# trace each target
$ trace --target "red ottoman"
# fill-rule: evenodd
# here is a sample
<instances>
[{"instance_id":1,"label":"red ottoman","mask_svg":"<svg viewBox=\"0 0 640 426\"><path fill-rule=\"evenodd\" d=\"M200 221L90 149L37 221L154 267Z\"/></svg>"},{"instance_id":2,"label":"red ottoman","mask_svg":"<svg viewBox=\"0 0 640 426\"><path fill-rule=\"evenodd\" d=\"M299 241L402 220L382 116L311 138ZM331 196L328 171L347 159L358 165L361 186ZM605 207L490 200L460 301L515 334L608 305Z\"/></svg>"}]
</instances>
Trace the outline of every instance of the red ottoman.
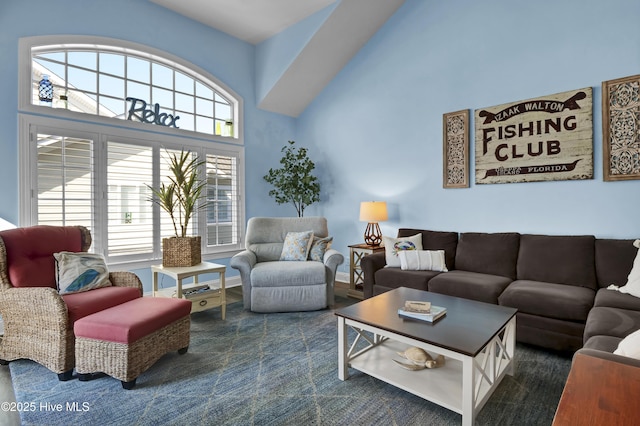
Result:
<instances>
[{"instance_id":1,"label":"red ottoman","mask_svg":"<svg viewBox=\"0 0 640 426\"><path fill-rule=\"evenodd\" d=\"M192 303L185 299L142 297L79 319L74 323L76 368L80 381L86 381L93 378L92 373L100 372L121 380L123 388L131 389L135 386L136 378L151 366L164 354L176 350L181 354L186 353L190 339L190 315Z\"/></svg>"}]
</instances>

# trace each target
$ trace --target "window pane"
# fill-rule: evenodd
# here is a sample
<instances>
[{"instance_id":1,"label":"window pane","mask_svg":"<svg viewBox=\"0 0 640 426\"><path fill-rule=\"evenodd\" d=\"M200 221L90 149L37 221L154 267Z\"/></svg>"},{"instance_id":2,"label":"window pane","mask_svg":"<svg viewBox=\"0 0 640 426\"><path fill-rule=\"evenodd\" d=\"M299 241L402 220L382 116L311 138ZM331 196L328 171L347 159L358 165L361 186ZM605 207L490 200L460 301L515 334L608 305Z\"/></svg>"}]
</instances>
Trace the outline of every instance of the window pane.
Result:
<instances>
[{"instance_id":1,"label":"window pane","mask_svg":"<svg viewBox=\"0 0 640 426\"><path fill-rule=\"evenodd\" d=\"M112 98L101 95L99 108L100 108L99 114L103 116L122 118L126 119L125 114L125 102L121 99Z\"/></svg>"},{"instance_id":2,"label":"window pane","mask_svg":"<svg viewBox=\"0 0 640 426\"><path fill-rule=\"evenodd\" d=\"M216 101L215 108L215 117L219 119L225 120L232 119L231 110L229 106L224 104L218 103Z\"/></svg>"},{"instance_id":3,"label":"window pane","mask_svg":"<svg viewBox=\"0 0 640 426\"><path fill-rule=\"evenodd\" d=\"M97 61L97 56L95 52L79 52L70 51L68 54L68 61L69 65L75 65L79 67L86 68L93 70L97 70L97 66L96 59Z\"/></svg>"},{"instance_id":4,"label":"window pane","mask_svg":"<svg viewBox=\"0 0 640 426\"><path fill-rule=\"evenodd\" d=\"M119 77L123 77L123 79L125 75L124 70L124 55L105 53L100 53L100 72L105 73L113 74Z\"/></svg>"},{"instance_id":5,"label":"window pane","mask_svg":"<svg viewBox=\"0 0 640 426\"><path fill-rule=\"evenodd\" d=\"M48 53L41 53L36 55L39 57L44 58L52 60L61 62L65 62L65 53L63 52L52 52Z\"/></svg>"},{"instance_id":6,"label":"window pane","mask_svg":"<svg viewBox=\"0 0 640 426\"><path fill-rule=\"evenodd\" d=\"M212 119L198 116L196 116L196 131L199 132L209 134L213 134L214 126L214 122Z\"/></svg>"},{"instance_id":7,"label":"window pane","mask_svg":"<svg viewBox=\"0 0 640 426\"><path fill-rule=\"evenodd\" d=\"M132 79L146 83L150 83L150 64L148 61L140 59L133 57L127 57L127 78Z\"/></svg>"},{"instance_id":8,"label":"window pane","mask_svg":"<svg viewBox=\"0 0 640 426\"><path fill-rule=\"evenodd\" d=\"M176 92L175 99L175 103L176 101L175 108L177 110L184 111L194 113L194 98L190 96L184 95Z\"/></svg>"},{"instance_id":9,"label":"window pane","mask_svg":"<svg viewBox=\"0 0 640 426\"><path fill-rule=\"evenodd\" d=\"M184 130L189 130L194 131L194 115L180 112L179 111L178 115L180 118L176 123L177 127Z\"/></svg>"},{"instance_id":10,"label":"window pane","mask_svg":"<svg viewBox=\"0 0 640 426\"><path fill-rule=\"evenodd\" d=\"M197 114L206 116L211 117L213 117L213 103L212 101L196 98L196 110Z\"/></svg>"},{"instance_id":11,"label":"window pane","mask_svg":"<svg viewBox=\"0 0 640 426\"><path fill-rule=\"evenodd\" d=\"M236 208L238 204L236 182L236 159L232 157L208 154L206 163L207 173L207 204L206 208L207 218L207 245L235 244L238 240L235 232L238 214Z\"/></svg>"},{"instance_id":12,"label":"window pane","mask_svg":"<svg viewBox=\"0 0 640 426\"><path fill-rule=\"evenodd\" d=\"M124 81L123 79L109 76L105 75L100 75L99 79L100 89L100 93L103 94L115 97L124 98L125 89Z\"/></svg>"},{"instance_id":13,"label":"window pane","mask_svg":"<svg viewBox=\"0 0 640 426\"><path fill-rule=\"evenodd\" d=\"M165 66L155 63L152 64L153 85L158 86L164 87L168 89L173 89L173 71L169 68Z\"/></svg>"},{"instance_id":14,"label":"window pane","mask_svg":"<svg viewBox=\"0 0 640 426\"><path fill-rule=\"evenodd\" d=\"M163 109L174 110L173 101L173 92L168 90L152 87L152 98L151 102L154 104L159 103Z\"/></svg>"},{"instance_id":15,"label":"window pane","mask_svg":"<svg viewBox=\"0 0 640 426\"><path fill-rule=\"evenodd\" d=\"M127 85L127 97L131 97L143 100L148 103L150 99L150 87L147 85L136 83L128 80Z\"/></svg>"},{"instance_id":16,"label":"window pane","mask_svg":"<svg viewBox=\"0 0 640 426\"><path fill-rule=\"evenodd\" d=\"M108 209L108 256L129 255L148 253L153 251L153 226L152 203L148 200L151 194L146 184L152 184L152 148L112 142L108 142L107 146L108 154L107 179Z\"/></svg>"},{"instance_id":17,"label":"window pane","mask_svg":"<svg viewBox=\"0 0 640 426\"><path fill-rule=\"evenodd\" d=\"M213 97L213 91L209 88L201 83L197 81L196 82L196 96L208 99L212 99Z\"/></svg>"},{"instance_id":18,"label":"window pane","mask_svg":"<svg viewBox=\"0 0 640 426\"><path fill-rule=\"evenodd\" d=\"M185 75L179 72L175 72L175 90L189 94L193 95L194 91L194 81L192 78Z\"/></svg>"},{"instance_id":19,"label":"window pane","mask_svg":"<svg viewBox=\"0 0 640 426\"><path fill-rule=\"evenodd\" d=\"M65 77L65 69L64 65L48 61L36 59L33 61L35 62L43 67L42 74L47 74L51 76L57 76L63 81Z\"/></svg>"},{"instance_id":20,"label":"window pane","mask_svg":"<svg viewBox=\"0 0 640 426\"><path fill-rule=\"evenodd\" d=\"M69 110L86 113L93 114L97 114L97 104L96 100L95 95L89 94L82 92L74 90L68 90L69 103Z\"/></svg>"},{"instance_id":21,"label":"window pane","mask_svg":"<svg viewBox=\"0 0 640 426\"><path fill-rule=\"evenodd\" d=\"M69 87L72 87L80 90L93 92L97 92L97 74L96 72L84 70L70 66L68 69L68 83Z\"/></svg>"}]
</instances>

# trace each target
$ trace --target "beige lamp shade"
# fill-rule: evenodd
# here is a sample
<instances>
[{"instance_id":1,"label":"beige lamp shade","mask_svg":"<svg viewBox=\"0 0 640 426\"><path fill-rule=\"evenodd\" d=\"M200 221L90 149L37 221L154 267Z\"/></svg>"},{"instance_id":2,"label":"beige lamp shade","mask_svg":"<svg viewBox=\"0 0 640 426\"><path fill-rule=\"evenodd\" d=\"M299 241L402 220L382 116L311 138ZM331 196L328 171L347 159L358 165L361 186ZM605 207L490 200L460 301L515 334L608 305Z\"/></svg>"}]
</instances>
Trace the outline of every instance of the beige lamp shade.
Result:
<instances>
[{"instance_id":1,"label":"beige lamp shade","mask_svg":"<svg viewBox=\"0 0 640 426\"><path fill-rule=\"evenodd\" d=\"M360 209L360 221L368 222L368 224L364 234L365 243L371 246L379 246L382 241L382 237L380 228L377 222L388 220L388 215L386 202L372 201L370 202L361 202Z\"/></svg>"},{"instance_id":2,"label":"beige lamp shade","mask_svg":"<svg viewBox=\"0 0 640 426\"><path fill-rule=\"evenodd\" d=\"M386 202L374 201L368 202L361 202L360 209L360 218L359 220L364 222L375 223L388 220L387 206Z\"/></svg>"}]
</instances>

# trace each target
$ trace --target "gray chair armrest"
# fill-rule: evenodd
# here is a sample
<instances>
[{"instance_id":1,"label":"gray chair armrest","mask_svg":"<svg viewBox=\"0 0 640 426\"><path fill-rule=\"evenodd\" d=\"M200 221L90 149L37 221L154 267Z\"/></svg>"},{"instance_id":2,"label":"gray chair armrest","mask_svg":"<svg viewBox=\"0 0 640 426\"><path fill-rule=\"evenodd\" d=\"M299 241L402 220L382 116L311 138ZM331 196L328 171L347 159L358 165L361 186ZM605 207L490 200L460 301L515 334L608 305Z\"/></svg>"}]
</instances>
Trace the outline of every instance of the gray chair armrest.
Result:
<instances>
[{"instance_id":1,"label":"gray chair armrest","mask_svg":"<svg viewBox=\"0 0 640 426\"><path fill-rule=\"evenodd\" d=\"M243 251L238 253L230 259L230 266L235 269L239 270L242 283L243 303L245 309L250 309L251 303L251 271L257 262L256 254L248 250Z\"/></svg>"},{"instance_id":2,"label":"gray chair armrest","mask_svg":"<svg viewBox=\"0 0 640 426\"><path fill-rule=\"evenodd\" d=\"M335 298L334 291L336 271L338 266L344 262L344 257L341 253L334 249L330 249L325 252L323 259L323 263L325 264L326 273L327 293L327 298L330 309L335 306Z\"/></svg>"}]
</instances>

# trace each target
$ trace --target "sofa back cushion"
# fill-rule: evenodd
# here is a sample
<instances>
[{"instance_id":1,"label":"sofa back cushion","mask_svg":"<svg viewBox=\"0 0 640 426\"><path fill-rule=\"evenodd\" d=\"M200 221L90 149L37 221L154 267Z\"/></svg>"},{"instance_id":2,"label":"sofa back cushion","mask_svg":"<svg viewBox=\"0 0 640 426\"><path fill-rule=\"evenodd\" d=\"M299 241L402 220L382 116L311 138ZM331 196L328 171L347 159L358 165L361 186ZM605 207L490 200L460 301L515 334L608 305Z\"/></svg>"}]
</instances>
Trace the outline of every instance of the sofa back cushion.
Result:
<instances>
[{"instance_id":1,"label":"sofa back cushion","mask_svg":"<svg viewBox=\"0 0 640 426\"><path fill-rule=\"evenodd\" d=\"M447 268L451 270L455 268L455 258L458 241L458 233L454 232L434 231L409 228L399 228L397 237L407 237L415 235L419 233L422 234L422 250L445 250L445 259Z\"/></svg>"},{"instance_id":2,"label":"sofa back cushion","mask_svg":"<svg viewBox=\"0 0 640 426\"><path fill-rule=\"evenodd\" d=\"M271 261L278 261L280 258L285 239L288 232L296 232L313 231L314 237L324 238L328 236L328 228L326 218L322 217L255 217L249 219L247 226L245 246L247 250L254 252L258 262Z\"/></svg>"},{"instance_id":3,"label":"sofa back cushion","mask_svg":"<svg viewBox=\"0 0 640 426\"><path fill-rule=\"evenodd\" d=\"M520 249L518 258L517 275L518 279L579 286L596 289L595 262L595 236L556 236L523 234L520 240Z\"/></svg>"},{"instance_id":4,"label":"sofa back cushion","mask_svg":"<svg viewBox=\"0 0 640 426\"><path fill-rule=\"evenodd\" d=\"M596 239L595 244L595 262L597 281L599 287L604 288L612 284L620 287L625 285L629 274L632 268L638 249L633 244L634 240L608 239Z\"/></svg>"},{"instance_id":5,"label":"sofa back cushion","mask_svg":"<svg viewBox=\"0 0 640 426\"><path fill-rule=\"evenodd\" d=\"M55 260L53 254L61 251L78 252L82 251L83 236L79 227L72 227L46 226L41 225L7 230L0 233L6 250L7 261L6 270L7 276L13 287L49 287L56 288L55 271Z\"/></svg>"},{"instance_id":6,"label":"sofa back cushion","mask_svg":"<svg viewBox=\"0 0 640 426\"><path fill-rule=\"evenodd\" d=\"M518 257L518 251L520 238L520 234L516 233L461 233L457 247L455 262L455 269L472 272L501 276L515 279L516 275L516 264Z\"/></svg>"}]
</instances>

